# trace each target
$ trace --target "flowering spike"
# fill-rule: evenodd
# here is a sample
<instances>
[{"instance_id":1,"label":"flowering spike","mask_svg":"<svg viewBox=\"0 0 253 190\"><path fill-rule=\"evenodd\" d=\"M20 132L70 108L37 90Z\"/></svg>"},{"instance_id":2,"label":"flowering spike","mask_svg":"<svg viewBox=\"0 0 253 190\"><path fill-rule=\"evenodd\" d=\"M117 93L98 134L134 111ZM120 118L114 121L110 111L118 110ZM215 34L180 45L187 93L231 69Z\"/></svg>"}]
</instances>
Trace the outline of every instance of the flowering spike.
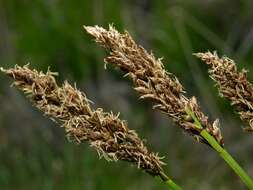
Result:
<instances>
[{"instance_id":1,"label":"flowering spike","mask_svg":"<svg viewBox=\"0 0 253 190\"><path fill-rule=\"evenodd\" d=\"M63 126L69 139L77 143L88 141L91 147L92 147L97 151L100 158L104 158L109 161L114 161L121 160L133 163L153 176L159 176L165 181L168 179L163 172L162 165L164 164L158 156L154 153L149 151L144 145L142 140L138 136L136 132L128 129L126 122L119 119L119 114L115 115L111 113L104 112L101 108L95 109L97 110L92 109L85 94L73 87L66 81L60 88L57 84L54 77L55 74L48 70L46 74L30 69L27 65L23 67L17 66L15 68L6 70L2 68L0 70L14 79L14 85L26 94L32 102L35 107L42 111L46 115Z\"/></svg>"},{"instance_id":2,"label":"flowering spike","mask_svg":"<svg viewBox=\"0 0 253 190\"><path fill-rule=\"evenodd\" d=\"M185 119L187 115L186 108L191 108L205 130L206 128L212 136L218 141L220 145L223 145L223 141L220 130L216 128L209 122L207 117L202 113L198 104L195 98L190 99L186 97L183 87L176 77L173 74L166 71L162 62L162 59L156 59L153 54L148 52L140 45L136 44L128 32L124 32L123 34L119 33L114 27L110 26L108 30L98 26L90 27L92 26L84 26L85 30L94 37L96 42L109 51L109 55L105 58L106 64L111 64L125 71L133 82L134 88L140 95L140 99L152 99L155 105L154 108L160 109L164 113L166 114L184 130L193 136L197 137L198 141L209 143L200 135L201 131L193 122Z\"/></svg>"}]
</instances>

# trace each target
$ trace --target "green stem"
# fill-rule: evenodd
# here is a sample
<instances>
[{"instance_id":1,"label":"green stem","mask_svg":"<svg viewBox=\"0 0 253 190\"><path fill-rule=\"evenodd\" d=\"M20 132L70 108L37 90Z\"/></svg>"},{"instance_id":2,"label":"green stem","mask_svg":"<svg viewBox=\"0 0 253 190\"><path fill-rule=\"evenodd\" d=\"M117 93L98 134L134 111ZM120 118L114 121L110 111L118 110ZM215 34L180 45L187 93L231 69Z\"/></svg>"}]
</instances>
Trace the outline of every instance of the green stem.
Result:
<instances>
[{"instance_id":1,"label":"green stem","mask_svg":"<svg viewBox=\"0 0 253 190\"><path fill-rule=\"evenodd\" d=\"M166 182L168 189L173 190L182 190L182 188L175 183L170 179L169 178Z\"/></svg>"},{"instance_id":2,"label":"green stem","mask_svg":"<svg viewBox=\"0 0 253 190\"><path fill-rule=\"evenodd\" d=\"M201 131L200 135L210 144L213 149L217 151L217 152L225 161L234 171L240 178L247 187L251 190L253 190L253 181L241 167L231 155L219 144L213 136L209 134L209 132L204 129L201 124L192 111L187 108L186 111L188 115L192 117L194 121L197 128L200 129L201 129Z\"/></svg>"},{"instance_id":3,"label":"green stem","mask_svg":"<svg viewBox=\"0 0 253 190\"><path fill-rule=\"evenodd\" d=\"M224 148L220 146L220 145L214 138L214 137L209 134L206 130L202 130L202 132L200 133L202 137L206 139L209 143L219 154L226 162L234 171L241 179L247 187L251 190L253 190L253 181L247 174L233 158Z\"/></svg>"},{"instance_id":4,"label":"green stem","mask_svg":"<svg viewBox=\"0 0 253 190\"><path fill-rule=\"evenodd\" d=\"M166 173L161 172L159 177L161 181L162 180L165 184L166 183L167 186L169 190L182 190L182 188L178 185L170 178L165 174Z\"/></svg>"}]
</instances>

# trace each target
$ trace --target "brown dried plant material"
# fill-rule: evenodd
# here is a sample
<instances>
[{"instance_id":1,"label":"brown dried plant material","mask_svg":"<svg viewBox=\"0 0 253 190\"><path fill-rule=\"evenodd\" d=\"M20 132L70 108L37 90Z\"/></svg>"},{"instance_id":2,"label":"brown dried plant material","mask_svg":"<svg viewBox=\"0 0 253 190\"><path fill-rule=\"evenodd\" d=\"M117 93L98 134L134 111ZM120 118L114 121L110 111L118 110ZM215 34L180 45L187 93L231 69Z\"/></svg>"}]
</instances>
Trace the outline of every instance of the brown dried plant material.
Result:
<instances>
[{"instance_id":1,"label":"brown dried plant material","mask_svg":"<svg viewBox=\"0 0 253 190\"><path fill-rule=\"evenodd\" d=\"M239 72L236 65L233 60L226 57L219 58L216 52L212 53L207 51L206 53L200 53L194 54L209 66L209 71L210 77L215 81L219 91L220 96L224 97L229 100L239 114L241 119L249 123L250 127L244 128L248 131L253 132L253 85L248 81L247 76L247 71L243 69Z\"/></svg>"},{"instance_id":2,"label":"brown dried plant material","mask_svg":"<svg viewBox=\"0 0 253 190\"><path fill-rule=\"evenodd\" d=\"M160 176L163 180L167 180L167 176L163 172L162 165L164 164L159 156L153 152L149 152L135 131L129 130L126 122L119 119L117 115L105 112L100 108L93 110L90 105L86 95L70 85L67 81L60 88L57 84L54 77L56 74L49 71L45 74L31 69L27 66L22 67L18 66L14 68L6 70L2 69L0 70L14 79L14 85L24 92L34 105L46 115L63 126L69 139L77 143L88 141L91 147L92 147L98 152L99 156L104 158L109 161L114 161L121 160L133 163L153 176Z\"/></svg>"},{"instance_id":3,"label":"brown dried plant material","mask_svg":"<svg viewBox=\"0 0 253 190\"><path fill-rule=\"evenodd\" d=\"M203 127L205 129L223 146L223 139L219 127L219 123L217 119L212 125L208 120L208 117L202 113L195 97L190 99L186 97L183 87L175 76L165 70L161 59L156 59L152 53L148 53L142 46L136 44L128 32L124 32L123 34L119 33L114 27L110 26L108 30L97 26L93 27L89 26L84 26L85 30L94 37L96 42L111 53L105 58L105 62L118 67L127 73L126 76L129 76L133 82L134 88L140 95L140 99L151 99L154 103L153 108L159 109L166 114L183 129L198 140L207 144L209 143L200 135L201 129L196 126L191 118L186 112L186 108L190 108L192 110Z\"/></svg>"}]
</instances>

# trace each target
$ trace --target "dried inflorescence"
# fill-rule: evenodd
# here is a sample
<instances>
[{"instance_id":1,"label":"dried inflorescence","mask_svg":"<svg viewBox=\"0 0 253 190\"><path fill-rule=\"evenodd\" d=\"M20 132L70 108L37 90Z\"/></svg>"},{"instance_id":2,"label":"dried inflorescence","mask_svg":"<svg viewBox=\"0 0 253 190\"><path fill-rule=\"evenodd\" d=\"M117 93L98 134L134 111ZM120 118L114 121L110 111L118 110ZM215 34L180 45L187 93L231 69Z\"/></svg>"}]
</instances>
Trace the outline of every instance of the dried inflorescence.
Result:
<instances>
[{"instance_id":1,"label":"dried inflorescence","mask_svg":"<svg viewBox=\"0 0 253 190\"><path fill-rule=\"evenodd\" d=\"M93 110L90 105L88 100L84 94L66 82L60 88L57 84L54 77L56 74L49 71L45 74L31 69L27 66L22 67L16 66L15 68L6 70L1 68L1 71L13 78L15 80L14 84L27 95L34 105L49 117L62 125L65 129L68 137L73 141L79 143L86 141L90 142L91 147L95 148L100 156L103 157L109 161L114 161L121 160L130 162L135 164L153 176L160 176L163 180L167 180L167 176L163 172L162 165L164 164L160 159L157 154L148 151L135 131L129 130L126 122L119 119L118 116L111 113L106 113L100 108Z\"/></svg>"},{"instance_id":2,"label":"dried inflorescence","mask_svg":"<svg viewBox=\"0 0 253 190\"><path fill-rule=\"evenodd\" d=\"M195 97L188 99L185 95L184 89L178 80L173 74L169 73L165 70L161 59L156 59L152 53L148 53L143 47L135 43L135 42L131 37L128 32L122 34L117 31L114 27L110 26L108 31L103 28L96 26L94 27L88 26L83 28L94 37L96 42L103 46L110 54L105 58L105 62L115 65L127 73L126 75L130 77L133 82L135 90L140 93L140 99L151 99L154 103L154 107L162 111L174 120L180 127L200 141L208 144L208 142L203 139L200 134L202 129L197 127L191 117L187 113L186 109L192 110L203 127L205 129L223 146L223 139L220 132L218 119L212 125L208 120L208 119L201 111Z\"/></svg>"},{"instance_id":3,"label":"dried inflorescence","mask_svg":"<svg viewBox=\"0 0 253 190\"><path fill-rule=\"evenodd\" d=\"M206 63L209 67L209 72L210 76L216 83L218 87L219 93L222 97L224 97L229 100L239 114L241 119L249 123L250 127L247 127L246 130L253 132L253 85L248 81L247 76L247 71L243 69L242 71L238 71L237 67L234 61L226 57L219 58L216 52L213 53L209 52L204 53L200 53L194 54L199 58Z\"/></svg>"}]
</instances>

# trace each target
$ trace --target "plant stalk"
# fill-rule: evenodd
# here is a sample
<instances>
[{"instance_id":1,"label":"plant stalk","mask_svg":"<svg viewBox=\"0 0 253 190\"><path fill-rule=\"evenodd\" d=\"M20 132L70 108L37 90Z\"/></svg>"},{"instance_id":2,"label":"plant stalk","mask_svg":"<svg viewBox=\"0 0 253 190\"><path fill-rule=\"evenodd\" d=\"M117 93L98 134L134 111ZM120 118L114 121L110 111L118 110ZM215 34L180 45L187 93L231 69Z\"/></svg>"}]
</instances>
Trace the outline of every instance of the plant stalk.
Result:
<instances>
[{"instance_id":1,"label":"plant stalk","mask_svg":"<svg viewBox=\"0 0 253 190\"><path fill-rule=\"evenodd\" d=\"M203 128L201 124L198 120L194 114L191 110L187 108L186 111L188 115L192 117L194 121L197 128L202 129L202 130L200 134L210 145L224 160L232 169L240 178L247 187L251 190L253 190L253 181L251 177L246 173L232 156L216 141L214 137L210 135L207 130Z\"/></svg>"},{"instance_id":2,"label":"plant stalk","mask_svg":"<svg viewBox=\"0 0 253 190\"><path fill-rule=\"evenodd\" d=\"M172 179L168 179L166 182L168 189L173 190L182 190L182 188L175 183Z\"/></svg>"},{"instance_id":3,"label":"plant stalk","mask_svg":"<svg viewBox=\"0 0 253 190\"><path fill-rule=\"evenodd\" d=\"M182 188L178 185L170 178L164 173L162 171L160 174L160 179L164 182L165 182L169 190L182 190Z\"/></svg>"}]
</instances>

